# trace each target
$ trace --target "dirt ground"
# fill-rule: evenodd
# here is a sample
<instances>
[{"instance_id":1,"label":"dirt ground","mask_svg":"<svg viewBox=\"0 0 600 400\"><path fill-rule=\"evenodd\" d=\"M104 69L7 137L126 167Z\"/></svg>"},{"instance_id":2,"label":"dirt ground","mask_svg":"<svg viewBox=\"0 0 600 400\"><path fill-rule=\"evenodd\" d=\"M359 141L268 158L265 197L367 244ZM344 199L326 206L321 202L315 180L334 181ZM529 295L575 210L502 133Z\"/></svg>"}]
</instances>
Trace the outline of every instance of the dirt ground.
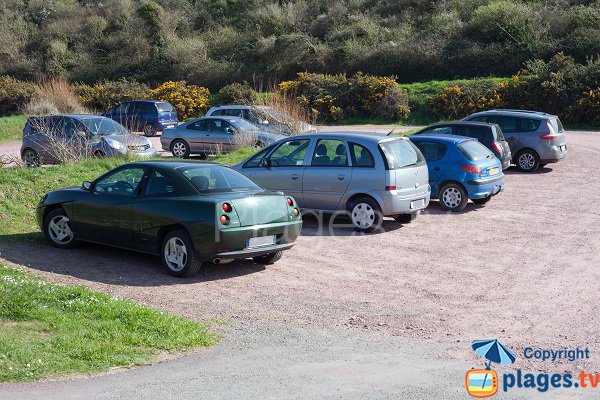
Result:
<instances>
[{"instance_id":1,"label":"dirt ground","mask_svg":"<svg viewBox=\"0 0 600 400\"><path fill-rule=\"evenodd\" d=\"M549 165L530 175L507 170L506 190L484 206L469 204L464 212L456 214L442 212L436 201L416 220L407 225L386 220L380 233L359 235L349 228L323 228L316 219L307 218L298 244L275 265L264 267L247 261L209 267L198 276L187 279L172 278L163 272L157 258L88 244L76 250L61 251L29 242L26 234L19 243L0 241L0 257L46 276L50 281L81 284L195 319L218 321L224 325L259 324L326 331L391 340L404 339L421 348L429 343L441 349L434 357L436 363L465 363L465 370L479 363L469 345L472 340L497 338L517 354L517 367L533 370L562 371L583 367L600 373L600 344L596 341L599 330L600 252L600 134L592 132L568 132L569 155L566 161ZM557 364L523 360L523 349L528 346L545 349L590 347L590 361Z\"/></svg>"}]
</instances>

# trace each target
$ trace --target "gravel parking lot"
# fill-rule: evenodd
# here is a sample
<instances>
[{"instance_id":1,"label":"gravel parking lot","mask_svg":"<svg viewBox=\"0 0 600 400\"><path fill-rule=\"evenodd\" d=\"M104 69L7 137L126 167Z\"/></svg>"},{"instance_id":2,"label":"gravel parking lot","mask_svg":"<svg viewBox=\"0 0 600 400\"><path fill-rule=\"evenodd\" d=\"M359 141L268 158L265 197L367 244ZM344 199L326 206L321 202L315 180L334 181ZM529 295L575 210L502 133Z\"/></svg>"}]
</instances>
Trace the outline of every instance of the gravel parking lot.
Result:
<instances>
[{"instance_id":1,"label":"gravel parking lot","mask_svg":"<svg viewBox=\"0 0 600 400\"><path fill-rule=\"evenodd\" d=\"M50 281L81 284L195 319L215 321L215 329L226 337L217 347L165 364L90 379L0 386L0 393L27 398L43 392L48 398L110 397L110 392L126 398L167 398L161 386L177 381L178 372L189 379L181 382L181 396L270 398L464 398L464 372L484 364L470 349L471 340L498 338L518 355L515 367L533 371L572 371L581 368L600 373L600 346L597 342L600 275L600 178L597 170L600 159L600 133L568 132L569 155L566 161L546 167L531 175L508 170L505 191L483 207L471 204L460 214L444 213L435 201L415 222L401 225L390 219L383 223L384 232L361 236L345 227L323 228L314 218L307 218L299 242L278 264L266 268L248 261L209 267L193 279L175 279L162 272L158 258L90 245L68 252L22 241L18 243L0 241L0 257L46 276ZM590 347L589 361L557 364L527 361L521 357L524 346L543 348ZM527 393L514 390L516 397ZM514 367L500 367L508 372Z\"/></svg>"}]
</instances>

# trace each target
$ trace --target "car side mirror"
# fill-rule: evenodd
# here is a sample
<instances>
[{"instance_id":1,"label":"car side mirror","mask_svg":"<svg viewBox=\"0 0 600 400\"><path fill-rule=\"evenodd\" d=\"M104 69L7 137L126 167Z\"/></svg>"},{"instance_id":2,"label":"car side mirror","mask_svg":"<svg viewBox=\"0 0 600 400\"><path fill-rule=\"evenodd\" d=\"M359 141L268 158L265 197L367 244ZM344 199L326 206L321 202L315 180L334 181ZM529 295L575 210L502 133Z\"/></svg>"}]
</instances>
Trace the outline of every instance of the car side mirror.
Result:
<instances>
[{"instance_id":1,"label":"car side mirror","mask_svg":"<svg viewBox=\"0 0 600 400\"><path fill-rule=\"evenodd\" d=\"M86 138L87 136L85 131L84 131L79 130L75 132L75 136L82 138Z\"/></svg>"},{"instance_id":2,"label":"car side mirror","mask_svg":"<svg viewBox=\"0 0 600 400\"><path fill-rule=\"evenodd\" d=\"M83 182L82 187L84 190L90 191L92 187L92 183L88 181L84 181L86 182Z\"/></svg>"},{"instance_id":3,"label":"car side mirror","mask_svg":"<svg viewBox=\"0 0 600 400\"><path fill-rule=\"evenodd\" d=\"M230 127L228 127L227 129L226 127L226 132L232 134L236 133L235 132L235 129L234 129Z\"/></svg>"},{"instance_id":4,"label":"car side mirror","mask_svg":"<svg viewBox=\"0 0 600 400\"><path fill-rule=\"evenodd\" d=\"M261 161L261 166L263 166L269 168L272 166L272 162L270 158L266 158Z\"/></svg>"}]
</instances>

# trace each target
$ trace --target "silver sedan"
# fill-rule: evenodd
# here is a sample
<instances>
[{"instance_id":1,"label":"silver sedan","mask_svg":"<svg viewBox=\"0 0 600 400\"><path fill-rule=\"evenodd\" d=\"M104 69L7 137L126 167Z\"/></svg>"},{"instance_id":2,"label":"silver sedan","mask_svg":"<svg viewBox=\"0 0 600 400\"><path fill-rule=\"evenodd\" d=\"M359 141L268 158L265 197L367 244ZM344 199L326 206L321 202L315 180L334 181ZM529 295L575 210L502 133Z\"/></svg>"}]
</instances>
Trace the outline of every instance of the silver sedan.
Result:
<instances>
[{"instance_id":1,"label":"silver sedan","mask_svg":"<svg viewBox=\"0 0 600 400\"><path fill-rule=\"evenodd\" d=\"M171 152L176 157L186 158L193 154L207 155L228 152L240 147L251 146L264 147L284 137L284 136L260 130L240 117L205 117L187 121L173 128L165 129L161 139L161 144L163 149Z\"/></svg>"}]
</instances>

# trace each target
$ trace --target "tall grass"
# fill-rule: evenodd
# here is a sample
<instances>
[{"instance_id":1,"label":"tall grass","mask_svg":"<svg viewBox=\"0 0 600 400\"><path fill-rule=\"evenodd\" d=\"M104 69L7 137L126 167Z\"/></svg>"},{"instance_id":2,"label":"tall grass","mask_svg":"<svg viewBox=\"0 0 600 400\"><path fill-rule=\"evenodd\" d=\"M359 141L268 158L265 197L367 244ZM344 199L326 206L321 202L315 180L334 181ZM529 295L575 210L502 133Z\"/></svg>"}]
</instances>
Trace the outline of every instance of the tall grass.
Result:
<instances>
[{"instance_id":1,"label":"tall grass","mask_svg":"<svg viewBox=\"0 0 600 400\"><path fill-rule=\"evenodd\" d=\"M69 82L63 79L55 78L50 78L38 82L35 87L36 93L33 100L25 107L24 112L29 115L42 115L63 113L70 114L87 113L87 111L81 104L78 97Z\"/></svg>"}]
</instances>

